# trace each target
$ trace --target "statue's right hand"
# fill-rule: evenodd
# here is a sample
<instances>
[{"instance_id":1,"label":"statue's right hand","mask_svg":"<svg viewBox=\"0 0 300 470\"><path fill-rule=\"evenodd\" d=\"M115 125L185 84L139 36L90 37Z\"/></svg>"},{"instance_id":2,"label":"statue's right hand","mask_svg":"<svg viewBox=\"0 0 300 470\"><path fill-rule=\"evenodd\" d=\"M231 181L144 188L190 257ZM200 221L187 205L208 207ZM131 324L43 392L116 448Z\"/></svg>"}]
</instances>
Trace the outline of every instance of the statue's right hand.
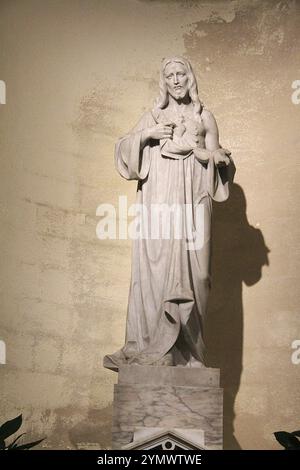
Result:
<instances>
[{"instance_id":1,"label":"statue's right hand","mask_svg":"<svg viewBox=\"0 0 300 470\"><path fill-rule=\"evenodd\" d=\"M168 123L158 124L148 129L148 132L149 138L159 140L164 139L168 139L168 138L172 139L173 135L173 130L174 124L170 122L171 123Z\"/></svg>"}]
</instances>

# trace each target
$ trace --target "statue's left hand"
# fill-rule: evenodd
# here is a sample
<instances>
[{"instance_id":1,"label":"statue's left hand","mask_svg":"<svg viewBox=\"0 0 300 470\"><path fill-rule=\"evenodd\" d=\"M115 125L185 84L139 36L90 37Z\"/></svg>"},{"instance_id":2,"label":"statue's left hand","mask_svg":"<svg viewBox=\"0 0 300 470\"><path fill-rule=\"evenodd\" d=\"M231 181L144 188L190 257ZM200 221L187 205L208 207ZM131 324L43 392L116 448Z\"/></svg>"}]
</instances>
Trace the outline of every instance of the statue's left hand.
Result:
<instances>
[{"instance_id":1,"label":"statue's left hand","mask_svg":"<svg viewBox=\"0 0 300 470\"><path fill-rule=\"evenodd\" d=\"M231 159L229 158L231 154L232 153L228 150L223 148L220 148L212 152L213 154L214 162L216 165L217 166L227 166L231 163Z\"/></svg>"}]
</instances>

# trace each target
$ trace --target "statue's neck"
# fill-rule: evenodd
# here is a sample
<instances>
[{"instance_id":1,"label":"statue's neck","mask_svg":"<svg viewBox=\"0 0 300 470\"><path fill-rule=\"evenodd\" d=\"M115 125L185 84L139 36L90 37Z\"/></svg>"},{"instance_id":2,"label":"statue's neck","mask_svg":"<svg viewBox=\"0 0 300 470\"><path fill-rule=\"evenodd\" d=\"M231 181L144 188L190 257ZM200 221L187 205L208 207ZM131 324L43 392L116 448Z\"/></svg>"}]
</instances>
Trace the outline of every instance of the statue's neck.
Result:
<instances>
[{"instance_id":1,"label":"statue's neck","mask_svg":"<svg viewBox=\"0 0 300 470\"><path fill-rule=\"evenodd\" d=\"M193 107L193 105L189 96L188 95L185 97L181 99L175 99L173 96L169 95L169 101L168 108L173 111L183 113Z\"/></svg>"}]
</instances>

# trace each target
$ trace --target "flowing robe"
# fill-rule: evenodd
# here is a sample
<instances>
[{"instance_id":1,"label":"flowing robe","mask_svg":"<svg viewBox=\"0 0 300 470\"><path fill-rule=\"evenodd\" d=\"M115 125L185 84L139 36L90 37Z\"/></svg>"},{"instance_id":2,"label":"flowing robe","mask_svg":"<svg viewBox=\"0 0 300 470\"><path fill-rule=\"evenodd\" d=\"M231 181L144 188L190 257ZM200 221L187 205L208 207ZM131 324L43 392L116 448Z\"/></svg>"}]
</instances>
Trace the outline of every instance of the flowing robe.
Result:
<instances>
[{"instance_id":1,"label":"flowing robe","mask_svg":"<svg viewBox=\"0 0 300 470\"><path fill-rule=\"evenodd\" d=\"M208 161L202 161L192 149L180 152L174 147L168 147L168 142L152 140L141 146L142 130L154 126L157 122L151 112L146 112L134 129L117 142L115 150L115 165L121 176L128 180L138 180L136 202L143 205L149 210L141 215L141 226L147 228L151 227L150 215L152 204L180 205L183 215L181 222L185 237L178 238L175 232L175 224L170 224L170 236L166 239L162 238L154 239L141 237L133 240L131 281L128 302L125 347L113 354L104 357L104 367L116 370L122 364L157 364L165 356L173 350L173 365L187 364L191 356L204 363L203 322L205 315L211 279L210 268L210 252L212 200L221 202L227 199L229 193L230 167L216 167L211 153L204 150L209 156ZM187 249L187 239L192 230L196 232L195 221L196 208L201 204L202 208L199 213L204 215L203 234L203 243L199 246L191 241ZM187 207L192 208L192 218L187 213Z\"/></svg>"}]
</instances>

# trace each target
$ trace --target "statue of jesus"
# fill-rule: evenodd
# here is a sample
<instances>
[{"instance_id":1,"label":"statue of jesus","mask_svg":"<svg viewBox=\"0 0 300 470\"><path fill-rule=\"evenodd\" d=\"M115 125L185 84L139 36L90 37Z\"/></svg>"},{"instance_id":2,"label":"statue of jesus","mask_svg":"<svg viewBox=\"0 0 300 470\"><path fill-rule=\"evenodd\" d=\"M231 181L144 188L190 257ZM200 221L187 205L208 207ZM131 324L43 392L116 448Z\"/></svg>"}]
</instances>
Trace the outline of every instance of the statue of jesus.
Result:
<instances>
[{"instance_id":1,"label":"statue of jesus","mask_svg":"<svg viewBox=\"0 0 300 470\"><path fill-rule=\"evenodd\" d=\"M229 197L229 185L234 173L234 165L229 152L220 146L218 128L213 114L205 108L199 98L196 79L190 63L183 57L173 57L162 60L158 97L152 109L145 113L134 128L117 142L115 150L115 162L118 173L126 180L138 180L136 202L149 210L153 204L168 207L176 205L183 209L181 220L182 236L178 238L178 223L170 224L169 237L139 237L133 241L131 281L128 302L125 345L118 351L104 357L104 366L117 371L120 365L126 364L195 367L205 367L205 348L203 336L203 328L211 282L210 261L212 200L222 202ZM202 243L187 243L188 234L195 232L196 211L201 207L202 218ZM143 211L140 222L144 227L150 224L149 215L151 211Z\"/></svg>"}]
</instances>

